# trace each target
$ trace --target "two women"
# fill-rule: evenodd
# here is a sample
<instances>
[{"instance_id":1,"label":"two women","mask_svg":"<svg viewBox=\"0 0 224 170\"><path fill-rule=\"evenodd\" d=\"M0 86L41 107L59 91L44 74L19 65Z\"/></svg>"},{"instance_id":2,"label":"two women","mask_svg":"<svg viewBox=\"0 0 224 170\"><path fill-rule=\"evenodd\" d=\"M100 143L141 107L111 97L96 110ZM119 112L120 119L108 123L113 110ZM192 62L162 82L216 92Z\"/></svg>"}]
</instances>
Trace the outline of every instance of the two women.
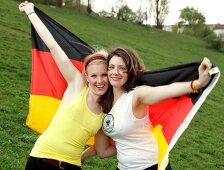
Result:
<instances>
[{"instance_id":1,"label":"two women","mask_svg":"<svg viewBox=\"0 0 224 170\"><path fill-rule=\"evenodd\" d=\"M99 69L95 69L93 64L89 71L90 64L86 66L87 71L86 76L89 83L89 91L86 90L82 75L71 65L63 51L54 40L50 33L41 22L33 10L33 5L26 2L20 5L20 10L25 11L35 28L47 45L51 52L60 70L68 83L68 87L65 92L61 105L56 115L51 124L44 134L39 138L33 150L30 155L36 160L41 160L41 162L46 162L46 157L49 164L56 161L57 165L61 167L61 161L66 162L73 165L80 166L80 160L81 150L77 145L83 146L89 135L82 134L82 129L76 133L79 140L74 140L78 151L77 158L69 159L65 156L69 152L74 152L70 146L66 150L59 153L64 156L56 156L45 152L51 144L47 145L48 142L53 142L47 136L52 136L53 139L57 135L55 130L63 119L60 117L62 112L68 112L75 121L80 123L76 118L81 115L72 115L80 108L72 109L64 109L71 107L72 103L78 101L78 106L80 106L79 102L84 104L85 107L96 113L100 113L100 106L102 103L103 112L109 113L105 115L102 130L96 135L96 143L95 147L98 155L105 157L116 154L117 148L117 157L119 162L118 169L157 169L158 157L158 148L156 140L153 136L151 131L149 131L150 123L148 119L147 105L159 102L167 98L177 97L191 92L195 92L199 89L207 85L210 79L208 72L211 67L211 63L208 59L204 59L199 68L199 79L189 82L174 83L169 85L156 87L144 86L136 87L136 83L145 70L136 54L130 49L117 48L109 54L108 60L108 72L106 72L106 65L102 66L103 72L98 73ZM72 135L71 128L65 129L62 128L61 137L66 136L63 141L64 143ZM105 72L108 76L111 85L108 91L106 92L108 85ZM115 142L116 149L109 141L110 136ZM99 81L94 81L94 77L104 77ZM96 103L100 96L106 94L101 97L100 103ZM82 93L86 98L79 99ZM99 125L93 133L93 134L99 129ZM82 82L77 85L77 80ZM88 61L96 61L91 59ZM81 145L78 141L82 141ZM65 119L65 124L68 125Z\"/></svg>"}]
</instances>

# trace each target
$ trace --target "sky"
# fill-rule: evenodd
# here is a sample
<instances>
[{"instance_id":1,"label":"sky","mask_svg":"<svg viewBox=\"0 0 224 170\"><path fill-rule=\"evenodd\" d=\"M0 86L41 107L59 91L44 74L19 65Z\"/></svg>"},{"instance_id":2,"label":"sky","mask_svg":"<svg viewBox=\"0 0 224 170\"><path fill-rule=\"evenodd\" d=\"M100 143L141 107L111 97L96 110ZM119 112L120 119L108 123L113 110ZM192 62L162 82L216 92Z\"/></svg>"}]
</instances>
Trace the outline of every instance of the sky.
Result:
<instances>
[{"instance_id":1,"label":"sky","mask_svg":"<svg viewBox=\"0 0 224 170\"><path fill-rule=\"evenodd\" d=\"M182 9L186 7L187 6L192 7L196 9L204 15L206 19L206 24L218 24L216 23L224 24L224 0L170 0L169 9L169 13L165 20L164 25L171 25L176 23L179 21L180 11ZM116 5L117 0L95 0L93 8L94 11L98 12L104 10L106 10L110 11L113 5ZM144 5L146 0L126 0L127 3L130 8L134 11L135 11L140 8L139 7L142 1L143 7L143 8L147 5ZM154 24L153 18L151 21L149 21L150 24Z\"/></svg>"}]
</instances>

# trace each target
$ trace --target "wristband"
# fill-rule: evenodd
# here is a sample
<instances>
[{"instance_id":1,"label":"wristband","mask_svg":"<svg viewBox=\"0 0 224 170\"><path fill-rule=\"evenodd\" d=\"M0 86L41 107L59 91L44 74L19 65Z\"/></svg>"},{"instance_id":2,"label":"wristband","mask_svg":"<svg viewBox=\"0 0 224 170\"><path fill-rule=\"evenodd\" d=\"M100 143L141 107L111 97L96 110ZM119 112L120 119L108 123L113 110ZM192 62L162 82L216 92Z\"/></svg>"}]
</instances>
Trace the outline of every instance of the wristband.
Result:
<instances>
[{"instance_id":1,"label":"wristband","mask_svg":"<svg viewBox=\"0 0 224 170\"><path fill-rule=\"evenodd\" d=\"M35 13L35 11L33 11L27 14L27 16L28 16L33 13Z\"/></svg>"},{"instance_id":2,"label":"wristband","mask_svg":"<svg viewBox=\"0 0 224 170\"><path fill-rule=\"evenodd\" d=\"M190 84L192 91L192 93L198 93L202 90L199 89L196 89L195 84L195 80L192 80L191 82L191 86Z\"/></svg>"}]
</instances>

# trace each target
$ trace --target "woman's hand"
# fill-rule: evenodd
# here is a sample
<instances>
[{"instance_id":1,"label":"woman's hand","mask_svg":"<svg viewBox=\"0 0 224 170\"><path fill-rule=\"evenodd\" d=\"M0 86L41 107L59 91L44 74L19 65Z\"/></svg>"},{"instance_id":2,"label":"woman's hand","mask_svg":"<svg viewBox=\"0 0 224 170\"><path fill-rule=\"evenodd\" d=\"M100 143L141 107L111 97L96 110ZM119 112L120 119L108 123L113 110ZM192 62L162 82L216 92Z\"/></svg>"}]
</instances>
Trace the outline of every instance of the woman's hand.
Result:
<instances>
[{"instance_id":1,"label":"woman's hand","mask_svg":"<svg viewBox=\"0 0 224 170\"><path fill-rule=\"evenodd\" d=\"M195 83L195 88L198 89L200 89L206 86L209 82L211 78L210 74L209 73L210 70L212 66L212 64L208 58L204 58L200 65L198 69L199 75L198 81L197 79Z\"/></svg>"},{"instance_id":2,"label":"woman's hand","mask_svg":"<svg viewBox=\"0 0 224 170\"><path fill-rule=\"evenodd\" d=\"M27 2L29 1L25 1L23 2L19 5L19 9L21 12L25 12L27 15L32 12L34 12L34 4L32 3Z\"/></svg>"},{"instance_id":3,"label":"woman's hand","mask_svg":"<svg viewBox=\"0 0 224 170\"><path fill-rule=\"evenodd\" d=\"M87 158L88 159L90 157L95 156L97 154L95 148L94 144L93 146L91 146L86 149L82 152L81 159L81 163L84 164Z\"/></svg>"}]
</instances>

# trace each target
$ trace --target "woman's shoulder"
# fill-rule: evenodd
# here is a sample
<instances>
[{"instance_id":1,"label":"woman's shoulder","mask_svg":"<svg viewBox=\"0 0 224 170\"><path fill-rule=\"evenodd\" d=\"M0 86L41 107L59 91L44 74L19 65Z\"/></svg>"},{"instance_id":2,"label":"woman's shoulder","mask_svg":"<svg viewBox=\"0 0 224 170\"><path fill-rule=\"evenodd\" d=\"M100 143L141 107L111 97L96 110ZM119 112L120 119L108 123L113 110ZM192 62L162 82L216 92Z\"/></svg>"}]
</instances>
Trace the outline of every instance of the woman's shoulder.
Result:
<instances>
[{"instance_id":1,"label":"woman's shoulder","mask_svg":"<svg viewBox=\"0 0 224 170\"><path fill-rule=\"evenodd\" d=\"M65 103L69 103L74 102L77 98L82 96L86 96L88 90L88 86L86 85L85 85L81 88L79 89L81 90L70 88L68 88L66 89L62 98L62 102Z\"/></svg>"}]
</instances>

